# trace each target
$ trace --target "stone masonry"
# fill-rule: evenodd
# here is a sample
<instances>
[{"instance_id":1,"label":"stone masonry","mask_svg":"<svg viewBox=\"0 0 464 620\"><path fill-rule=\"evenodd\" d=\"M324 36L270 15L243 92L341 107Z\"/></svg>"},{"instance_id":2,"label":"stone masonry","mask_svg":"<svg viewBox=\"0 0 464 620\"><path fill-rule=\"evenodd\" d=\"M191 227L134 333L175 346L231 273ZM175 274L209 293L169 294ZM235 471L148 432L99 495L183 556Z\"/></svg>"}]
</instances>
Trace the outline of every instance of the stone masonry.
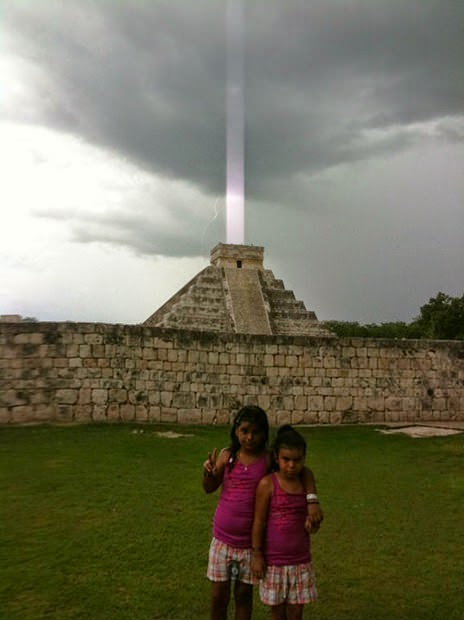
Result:
<instances>
[{"instance_id":1,"label":"stone masonry","mask_svg":"<svg viewBox=\"0 0 464 620\"><path fill-rule=\"evenodd\" d=\"M158 327L78 323L0 322L0 423L60 422L158 422L208 424L227 422L242 404L255 403L267 410L272 424L386 422L414 422L464 420L464 342L354 339L327 337L226 333L167 329Z\"/></svg>"},{"instance_id":2,"label":"stone masonry","mask_svg":"<svg viewBox=\"0 0 464 620\"><path fill-rule=\"evenodd\" d=\"M275 335L296 335L333 337L333 335L322 327L314 312L307 310L303 302L296 300L294 293L286 289L282 281L275 278L271 270L265 269L263 264L264 248L257 246L226 244L219 243L211 252L211 264L203 270L144 322L146 326L228 333Z\"/></svg>"}]
</instances>

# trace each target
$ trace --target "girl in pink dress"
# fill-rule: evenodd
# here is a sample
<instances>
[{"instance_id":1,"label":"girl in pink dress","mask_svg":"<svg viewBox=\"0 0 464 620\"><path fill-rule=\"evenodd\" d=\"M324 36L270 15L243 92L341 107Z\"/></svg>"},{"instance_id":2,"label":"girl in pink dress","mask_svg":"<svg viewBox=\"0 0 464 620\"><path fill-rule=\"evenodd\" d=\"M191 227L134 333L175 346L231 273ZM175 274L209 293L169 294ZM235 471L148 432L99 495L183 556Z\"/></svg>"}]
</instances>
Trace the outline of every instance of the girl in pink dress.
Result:
<instances>
[{"instance_id":1,"label":"girl in pink dress","mask_svg":"<svg viewBox=\"0 0 464 620\"><path fill-rule=\"evenodd\" d=\"M231 591L231 582L234 582L235 616L236 620L250 620L252 608L252 585L257 582L251 573L251 528L253 520L254 500L256 488L261 478L270 470L270 456L267 446L269 427L266 413L258 406L246 406L240 410L234 420L231 430L231 443L218 454L215 448L203 465L203 488L209 494L222 485L220 497L216 510L213 523L213 536L210 548L207 575L212 582L211 613L211 620L226 620Z\"/></svg>"},{"instance_id":2,"label":"girl in pink dress","mask_svg":"<svg viewBox=\"0 0 464 620\"><path fill-rule=\"evenodd\" d=\"M251 571L251 536L256 489L260 480L270 470L271 456L267 446L269 427L267 415L259 406L244 406L237 414L232 425L230 435L231 443L218 454L215 448L203 464L203 487L206 493L210 493L221 487L221 491L213 522L213 536L210 548L207 576L212 582L212 591L210 611L210 620L226 620L232 589L235 603L235 620L250 620L252 611L252 586L258 581ZM319 507L313 504L309 508L307 517L316 529L323 517ZM308 491L315 493L315 483L313 473L305 467L302 476L304 480L303 484Z\"/></svg>"},{"instance_id":3,"label":"girl in pink dress","mask_svg":"<svg viewBox=\"0 0 464 620\"><path fill-rule=\"evenodd\" d=\"M305 463L306 443L302 435L288 424L279 429L274 445L274 453L277 471L264 477L257 486L254 521L252 531L252 574L260 580L260 597L262 602L271 607L271 620L303 620L303 605L317 599L314 573L311 561L310 538L306 522L308 501L317 503L317 496L312 493L307 494L301 478Z\"/></svg>"}]
</instances>

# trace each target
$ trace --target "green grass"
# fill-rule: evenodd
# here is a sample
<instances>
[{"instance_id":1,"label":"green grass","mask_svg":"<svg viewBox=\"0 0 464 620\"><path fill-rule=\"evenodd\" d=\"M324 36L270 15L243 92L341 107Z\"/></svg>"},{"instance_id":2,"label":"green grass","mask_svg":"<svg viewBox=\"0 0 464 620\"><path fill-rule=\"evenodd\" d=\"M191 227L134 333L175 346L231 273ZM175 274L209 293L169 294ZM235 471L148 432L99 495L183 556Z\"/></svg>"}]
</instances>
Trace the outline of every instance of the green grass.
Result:
<instances>
[{"instance_id":1,"label":"green grass","mask_svg":"<svg viewBox=\"0 0 464 620\"><path fill-rule=\"evenodd\" d=\"M154 433L171 427L136 427L125 425L0 427L0 620L153 620L207 620L210 588L205 576L212 518L218 495L206 496L200 486L201 465L209 449L227 444L228 428L172 427L190 436L170 440ZM326 518L320 532L313 539L314 562L318 578L319 601L308 607L304 616L319 620L461 620L464 607L464 466L464 435L414 440L402 435L383 435L371 427L304 428L309 447L309 462L316 474ZM256 600L254 619L269 618L268 611Z\"/></svg>"}]
</instances>

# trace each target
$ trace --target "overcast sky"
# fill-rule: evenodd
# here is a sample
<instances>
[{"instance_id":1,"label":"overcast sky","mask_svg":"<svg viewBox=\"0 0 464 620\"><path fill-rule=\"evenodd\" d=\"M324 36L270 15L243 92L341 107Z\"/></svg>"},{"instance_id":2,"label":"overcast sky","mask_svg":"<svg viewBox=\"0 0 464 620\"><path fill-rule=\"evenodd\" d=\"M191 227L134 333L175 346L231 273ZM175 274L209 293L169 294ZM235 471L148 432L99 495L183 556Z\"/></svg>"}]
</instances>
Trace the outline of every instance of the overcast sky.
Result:
<instances>
[{"instance_id":1,"label":"overcast sky","mask_svg":"<svg viewBox=\"0 0 464 620\"><path fill-rule=\"evenodd\" d=\"M206 265L215 243L225 242L226 17L224 0L0 0L0 141L1 147L0 314L15 313L38 319L140 323ZM245 3L245 243L265 246L265 263L321 320L336 319L362 322L410 321L427 301L441 291L456 297L464 294L464 3L460 0L250 0Z\"/></svg>"}]
</instances>

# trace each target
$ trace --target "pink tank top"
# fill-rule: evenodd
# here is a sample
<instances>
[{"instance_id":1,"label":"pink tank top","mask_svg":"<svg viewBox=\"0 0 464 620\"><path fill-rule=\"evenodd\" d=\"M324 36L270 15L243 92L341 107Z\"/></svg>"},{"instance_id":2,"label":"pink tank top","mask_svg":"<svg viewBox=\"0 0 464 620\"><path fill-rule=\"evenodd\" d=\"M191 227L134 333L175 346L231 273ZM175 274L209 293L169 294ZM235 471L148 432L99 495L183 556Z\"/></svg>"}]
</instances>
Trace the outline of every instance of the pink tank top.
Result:
<instances>
[{"instance_id":1,"label":"pink tank top","mask_svg":"<svg viewBox=\"0 0 464 620\"><path fill-rule=\"evenodd\" d=\"M267 461L266 454L264 454L250 465L246 466L236 460L231 469L226 464L221 492L214 518L213 529L213 536L228 545L237 548L250 548L256 487L261 479L267 472Z\"/></svg>"},{"instance_id":2,"label":"pink tank top","mask_svg":"<svg viewBox=\"0 0 464 620\"><path fill-rule=\"evenodd\" d=\"M306 519L307 509L305 491L293 494L288 493L281 488L276 475L272 473L273 493L270 502L266 536L265 554L267 564L277 566L303 564L311 561L310 544L310 538L304 527Z\"/></svg>"}]
</instances>

